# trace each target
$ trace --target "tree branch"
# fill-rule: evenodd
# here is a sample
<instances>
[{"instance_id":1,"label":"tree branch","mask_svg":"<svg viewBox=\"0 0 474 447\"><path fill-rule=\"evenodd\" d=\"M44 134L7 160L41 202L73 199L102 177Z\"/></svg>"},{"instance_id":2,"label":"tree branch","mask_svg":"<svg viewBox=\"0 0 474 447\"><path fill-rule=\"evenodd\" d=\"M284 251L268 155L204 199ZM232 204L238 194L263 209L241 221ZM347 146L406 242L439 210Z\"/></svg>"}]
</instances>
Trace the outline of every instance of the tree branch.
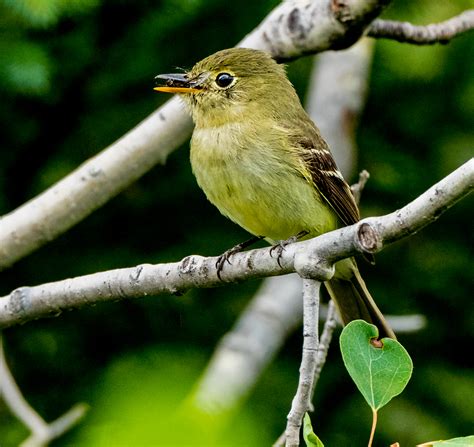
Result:
<instances>
[{"instance_id":1,"label":"tree branch","mask_svg":"<svg viewBox=\"0 0 474 447\"><path fill-rule=\"evenodd\" d=\"M310 411L313 385L315 375L319 342L319 334L318 330L319 316L319 295L321 282L310 279L304 279L303 284L303 345L298 386L296 394L292 402L292 406L287 418L287 424L285 432L286 436L286 447L299 447L299 434L302 420L305 412Z\"/></svg>"},{"instance_id":2,"label":"tree branch","mask_svg":"<svg viewBox=\"0 0 474 447\"><path fill-rule=\"evenodd\" d=\"M385 38L395 40L399 42L420 45L429 45L439 43L447 43L452 39L468 31L474 29L474 9L470 9L452 18L442 22L425 26L419 26L406 22L378 19L374 20L368 30L367 35L376 38Z\"/></svg>"},{"instance_id":3,"label":"tree branch","mask_svg":"<svg viewBox=\"0 0 474 447\"><path fill-rule=\"evenodd\" d=\"M24 441L20 445L20 447L40 447L45 446L61 436L68 431L82 419L88 410L88 405L81 403L75 405L57 419L54 421L46 425L46 431L40 433L34 432Z\"/></svg>"},{"instance_id":4,"label":"tree branch","mask_svg":"<svg viewBox=\"0 0 474 447\"><path fill-rule=\"evenodd\" d=\"M334 331L337 325L337 312L335 304L331 299L329 302L326 319L321 336L317 354L316 365L314 373L314 376L311 393L311 406L310 410L313 411L312 402L316 386L320 376L323 367L326 361L327 355L332 337Z\"/></svg>"},{"instance_id":5,"label":"tree branch","mask_svg":"<svg viewBox=\"0 0 474 447\"><path fill-rule=\"evenodd\" d=\"M307 411L313 411L314 409L312 404L315 388L319 379L322 369L326 361L326 359L333 333L337 325L336 316L336 307L333 301L330 300L328 307L325 324L320 339L315 359L314 376L310 379L311 383L311 391L309 399L309 406ZM272 447L283 447L287 441L287 435L288 429L293 430L293 428L287 426L285 430L274 443ZM291 436L295 436L297 434L292 432Z\"/></svg>"},{"instance_id":6,"label":"tree branch","mask_svg":"<svg viewBox=\"0 0 474 447\"><path fill-rule=\"evenodd\" d=\"M188 289L198 287L214 287L230 282L236 282L254 278L279 275L296 271L300 276L324 281L331 277L331 264L343 258L361 253L377 253L385 245L415 233L434 220L455 203L470 192L474 185L474 159L471 159L403 208L388 215L364 219L356 224L304 241L289 245L282 254L280 267L276 259L271 256L271 247L234 254L232 266L227 266L221 274L222 282L217 276L216 257L205 258L197 255L188 256L180 262L154 265L147 264L88 275L32 287L22 287L0 299L0 328L6 327L43 317L57 315L61 311L99 302L167 293L182 293Z\"/></svg>"},{"instance_id":7,"label":"tree branch","mask_svg":"<svg viewBox=\"0 0 474 447\"><path fill-rule=\"evenodd\" d=\"M359 174L359 178L357 183L351 185L351 190L355 200L358 205L359 205L362 192L370 176L369 172L365 170L362 170Z\"/></svg>"},{"instance_id":8,"label":"tree branch","mask_svg":"<svg viewBox=\"0 0 474 447\"><path fill-rule=\"evenodd\" d=\"M0 393L3 399L13 413L30 431L38 433L43 433L47 431L47 427L45 422L39 415L28 403L23 396L8 367L5 356L3 344L3 337L0 335Z\"/></svg>"},{"instance_id":9,"label":"tree branch","mask_svg":"<svg viewBox=\"0 0 474 447\"><path fill-rule=\"evenodd\" d=\"M101 206L158 163L163 163L167 156L191 135L192 123L179 100L175 96L123 137L100 153L86 162L66 177L32 200L0 219L0 270L10 266L22 258L66 231ZM290 0L282 3L273 10L252 33L238 45L270 51L277 59L284 60L294 59L305 54L347 47L356 42L370 23L391 0Z\"/></svg>"},{"instance_id":10,"label":"tree branch","mask_svg":"<svg viewBox=\"0 0 474 447\"><path fill-rule=\"evenodd\" d=\"M72 428L85 414L87 410L87 406L83 404L77 404L56 420L49 424L44 421L41 417L28 403L22 394L9 369L6 361L1 334L0 335L0 394L11 411L32 433L21 445L21 447L37 447L46 445Z\"/></svg>"},{"instance_id":11,"label":"tree branch","mask_svg":"<svg viewBox=\"0 0 474 447\"><path fill-rule=\"evenodd\" d=\"M313 54L329 50L338 50L350 47L361 37L366 29L392 0L288 0L281 4L271 12L257 28L240 42L239 46L259 49L269 52L277 61L282 62L292 60L306 54Z\"/></svg>"}]
</instances>

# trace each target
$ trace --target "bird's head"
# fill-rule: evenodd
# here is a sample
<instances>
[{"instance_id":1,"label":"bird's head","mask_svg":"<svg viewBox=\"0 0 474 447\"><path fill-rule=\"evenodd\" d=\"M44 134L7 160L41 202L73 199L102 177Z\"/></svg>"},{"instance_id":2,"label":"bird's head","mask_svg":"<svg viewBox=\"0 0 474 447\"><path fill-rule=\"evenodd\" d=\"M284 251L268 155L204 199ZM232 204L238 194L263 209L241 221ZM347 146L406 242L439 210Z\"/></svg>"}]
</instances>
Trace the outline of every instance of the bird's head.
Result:
<instances>
[{"instance_id":1,"label":"bird's head","mask_svg":"<svg viewBox=\"0 0 474 447\"><path fill-rule=\"evenodd\" d=\"M156 91L181 94L186 103L190 106L193 117L196 122L205 117L218 119L219 114L227 119L235 118L236 114L249 113L253 108L258 107L257 114L265 113L264 109L275 110L276 100L285 107L285 98L289 94L294 98L295 94L292 85L287 79L284 67L277 64L273 58L267 53L262 51L243 48L233 48L220 51L198 62L190 71L179 74L159 74L155 79L164 85L155 87Z\"/></svg>"}]
</instances>

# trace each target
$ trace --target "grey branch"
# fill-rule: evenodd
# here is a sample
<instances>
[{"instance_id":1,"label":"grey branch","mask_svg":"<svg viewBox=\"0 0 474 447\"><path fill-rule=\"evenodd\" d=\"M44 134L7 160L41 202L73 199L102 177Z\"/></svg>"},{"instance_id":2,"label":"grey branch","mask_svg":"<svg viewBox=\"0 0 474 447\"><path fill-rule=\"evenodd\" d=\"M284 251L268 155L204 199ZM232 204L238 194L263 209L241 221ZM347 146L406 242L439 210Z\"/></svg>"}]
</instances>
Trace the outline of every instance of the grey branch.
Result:
<instances>
[{"instance_id":1,"label":"grey branch","mask_svg":"<svg viewBox=\"0 0 474 447\"><path fill-rule=\"evenodd\" d=\"M365 170L364 170L359 173L359 177L358 182L352 185L351 186L351 190L354 196L356 203L359 204L361 198L362 192L370 176L369 172Z\"/></svg>"},{"instance_id":2,"label":"grey branch","mask_svg":"<svg viewBox=\"0 0 474 447\"><path fill-rule=\"evenodd\" d=\"M42 432L34 432L24 441L20 445L20 447L40 447L48 445L49 443L58 438L71 429L82 419L88 410L88 405L80 403L75 405L57 419L46 425L46 431Z\"/></svg>"},{"instance_id":3,"label":"grey branch","mask_svg":"<svg viewBox=\"0 0 474 447\"><path fill-rule=\"evenodd\" d=\"M92 274L31 287L21 287L0 299L0 329L42 317L57 315L62 311L100 302L127 298L174 293L182 293L191 288L215 287L226 283L296 272L302 277L326 281L332 276L331 264L343 258L361 253L376 253L386 245L414 233L435 220L446 210L471 191L474 185L474 159L471 159L403 208L387 215L364 219L357 223L309 240L289 245L282 254L280 266L271 254L271 248L252 250L234 255L232 265L225 268L221 274L222 282L217 276L216 257L188 256L180 262L154 265L147 264Z\"/></svg>"},{"instance_id":4,"label":"grey branch","mask_svg":"<svg viewBox=\"0 0 474 447\"><path fill-rule=\"evenodd\" d=\"M309 398L309 406L307 411L313 411L314 409L312 403L315 389L323 367L326 361L326 359L333 333L337 325L336 316L336 307L332 299L329 303L324 326L315 357L314 373L313 377L307 378L311 386L311 392ZM283 447L287 441L287 436L288 430L292 431L297 429L287 425L286 429L273 445L273 447ZM301 402L297 404L301 407L299 412L304 416L304 411L301 413L304 404ZM292 432L291 436L295 436L297 434ZM293 400L293 405L296 403Z\"/></svg>"},{"instance_id":5,"label":"grey branch","mask_svg":"<svg viewBox=\"0 0 474 447\"><path fill-rule=\"evenodd\" d=\"M333 333L337 325L337 312L335 303L330 299L326 319L321 336L317 354L316 365L314 376L312 389L311 394L311 404L312 402L316 386L326 360ZM311 412L314 408L310 408Z\"/></svg>"},{"instance_id":6,"label":"grey branch","mask_svg":"<svg viewBox=\"0 0 474 447\"><path fill-rule=\"evenodd\" d=\"M87 406L83 404L77 404L59 418L51 423L46 423L41 417L28 403L22 394L9 369L6 361L1 334L0 335L0 393L11 412L31 431L31 435L21 444L21 447L38 447L46 445L72 428L85 414L87 410Z\"/></svg>"},{"instance_id":7,"label":"grey branch","mask_svg":"<svg viewBox=\"0 0 474 447\"><path fill-rule=\"evenodd\" d=\"M173 98L119 140L85 163L59 182L25 204L0 219L0 270L8 267L69 229L108 201L158 163L163 163L167 156L191 135L192 123L178 98ZM272 11L253 32L241 42L239 46L267 50L280 59L292 59L304 54L348 47L358 39L369 24L391 0L292 0L283 2Z\"/></svg>"},{"instance_id":8,"label":"grey branch","mask_svg":"<svg viewBox=\"0 0 474 447\"><path fill-rule=\"evenodd\" d=\"M256 29L240 42L239 46L261 49L271 53L275 59L282 62L294 59L306 54L313 54L329 50L338 50L350 47L361 37L369 25L383 10L392 0L287 0L274 9Z\"/></svg>"},{"instance_id":9,"label":"grey branch","mask_svg":"<svg viewBox=\"0 0 474 447\"><path fill-rule=\"evenodd\" d=\"M418 26L407 22L403 22L388 20L376 19L369 28L367 35L371 37L392 39L399 42L420 45L429 45L439 43L446 43L458 36L470 30L474 29L474 9L469 9L458 15L440 23L423 26Z\"/></svg>"},{"instance_id":10,"label":"grey branch","mask_svg":"<svg viewBox=\"0 0 474 447\"><path fill-rule=\"evenodd\" d=\"M305 279L303 282L303 345L298 386L287 420L287 424L285 432L286 438L286 447L299 447L299 434L302 421L304 414L311 409L311 400L317 361L317 355L319 344L319 333L318 329L319 315L319 295L321 282L311 279Z\"/></svg>"}]
</instances>

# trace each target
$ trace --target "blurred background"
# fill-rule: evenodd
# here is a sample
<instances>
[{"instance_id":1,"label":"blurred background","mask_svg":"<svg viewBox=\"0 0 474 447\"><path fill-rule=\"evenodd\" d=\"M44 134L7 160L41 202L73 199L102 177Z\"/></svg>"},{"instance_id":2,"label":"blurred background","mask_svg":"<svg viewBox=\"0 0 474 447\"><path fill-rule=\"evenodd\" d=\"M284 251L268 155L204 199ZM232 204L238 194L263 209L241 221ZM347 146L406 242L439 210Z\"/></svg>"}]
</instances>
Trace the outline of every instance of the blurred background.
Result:
<instances>
[{"instance_id":1,"label":"blurred background","mask_svg":"<svg viewBox=\"0 0 474 447\"><path fill-rule=\"evenodd\" d=\"M192 66L196 61L222 48L233 46L255 27L278 2L274 0L227 2L212 0L0 0L0 215L7 213L43 191L132 128L169 97L152 92L154 75ZM162 419L185 397L202 371L221 336L227 332L260 284L253 281L209 290L192 290L182 297L164 296L103 304L5 330L6 354L12 371L27 399L46 420L53 420L77 402L87 402L91 408L83 422L52 445L160 445L158 438L173 446L173 430ZM399 441L402 446L470 434L474 415L472 353L474 314L473 302L472 197L462 201L419 234L385 249L377 258L377 267L361 265L368 286L384 312L395 314L423 313L429 321L424 331L399 337L415 362L414 376L403 394L381 411L376 438L379 446ZM474 141L474 48L472 32L444 45L421 47L383 40L377 41L367 101L357 132L358 167L372 174L362 199L362 216L379 215L398 209L473 156ZM177 261L189 254L216 255L249 236L221 215L206 200L191 174L187 143L167 160L67 233L0 274L0 297L23 285L33 285L98 271L147 263ZM302 339L297 330L226 427L218 435L213 445L270 445L282 431L296 386ZM316 393L313 427L327 446L367 445L371 413L344 369L335 339ZM445 2L395 0L382 17L426 24L446 19L472 6L469 0L452 0ZM0 446L17 446L29 433L0 400ZM288 65L289 76L304 101L314 57L305 57Z\"/></svg>"}]
</instances>

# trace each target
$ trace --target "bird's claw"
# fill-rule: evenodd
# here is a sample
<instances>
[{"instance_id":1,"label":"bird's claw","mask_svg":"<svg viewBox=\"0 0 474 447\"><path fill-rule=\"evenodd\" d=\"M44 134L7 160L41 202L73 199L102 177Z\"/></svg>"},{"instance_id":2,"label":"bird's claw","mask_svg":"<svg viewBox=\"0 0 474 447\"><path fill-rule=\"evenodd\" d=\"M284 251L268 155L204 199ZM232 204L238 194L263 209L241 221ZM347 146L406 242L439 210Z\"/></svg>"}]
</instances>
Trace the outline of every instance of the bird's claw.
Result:
<instances>
[{"instance_id":1,"label":"bird's claw","mask_svg":"<svg viewBox=\"0 0 474 447\"><path fill-rule=\"evenodd\" d=\"M276 257L278 265L282 268L281 259L286 246L294 242L296 242L297 238L295 236L290 238L289 239L280 241L271 247L270 252L270 256L275 257L273 256L274 252L278 253Z\"/></svg>"},{"instance_id":2,"label":"bird's claw","mask_svg":"<svg viewBox=\"0 0 474 447\"><path fill-rule=\"evenodd\" d=\"M221 274L226 261L231 265L230 258L231 256L242 251L247 247L262 239L264 236L254 236L248 240L241 243L229 249L219 256L216 262L217 274L218 278L222 281Z\"/></svg>"},{"instance_id":3,"label":"bird's claw","mask_svg":"<svg viewBox=\"0 0 474 447\"><path fill-rule=\"evenodd\" d=\"M277 257L276 257L278 265L282 268L281 259L286 246L298 241L301 238L308 234L308 232L304 230L299 233L285 240L281 240L271 247L270 252L270 256L274 257L273 256L273 252L276 251L277 253Z\"/></svg>"},{"instance_id":4,"label":"bird's claw","mask_svg":"<svg viewBox=\"0 0 474 447\"><path fill-rule=\"evenodd\" d=\"M221 274L221 273L223 269L226 262L230 265L231 264L230 259L230 257L234 254L239 252L241 247L237 246L230 249L226 250L223 254L219 256L216 262L217 275L220 281L221 279L222 281Z\"/></svg>"}]
</instances>

